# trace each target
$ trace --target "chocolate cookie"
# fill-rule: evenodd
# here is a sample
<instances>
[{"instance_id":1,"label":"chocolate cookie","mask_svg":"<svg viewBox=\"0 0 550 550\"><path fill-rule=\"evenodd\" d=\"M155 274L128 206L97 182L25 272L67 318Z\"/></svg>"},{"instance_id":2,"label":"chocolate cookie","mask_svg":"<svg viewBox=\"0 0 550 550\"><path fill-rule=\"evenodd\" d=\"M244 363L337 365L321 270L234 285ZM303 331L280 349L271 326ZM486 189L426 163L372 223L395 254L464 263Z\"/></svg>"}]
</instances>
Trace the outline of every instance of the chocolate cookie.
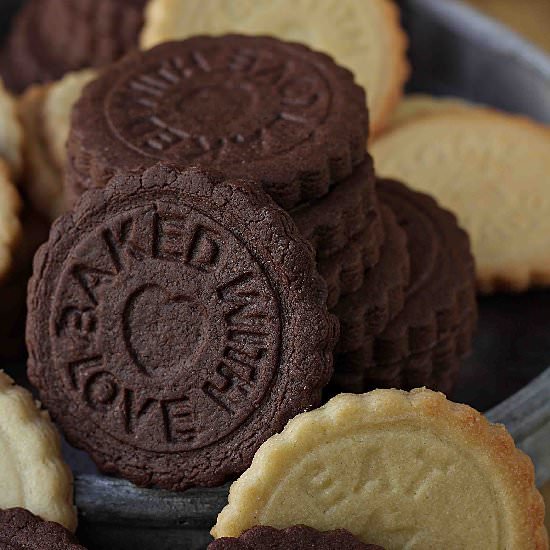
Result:
<instances>
[{"instance_id":1,"label":"chocolate cookie","mask_svg":"<svg viewBox=\"0 0 550 550\"><path fill-rule=\"evenodd\" d=\"M410 281L403 310L381 332L365 342L361 349L338 357L338 385L347 391L361 391L381 387L408 389L424 386L439 390L450 390L462 357L469 351L477 316L475 277L474 263L467 234L460 228L454 215L443 209L428 195L416 192L393 180L379 180L377 186L380 200L393 211L400 225L406 233L411 266Z\"/></svg>"},{"instance_id":2,"label":"chocolate cookie","mask_svg":"<svg viewBox=\"0 0 550 550\"><path fill-rule=\"evenodd\" d=\"M301 45L266 37L228 35L220 37L195 37L182 41L162 44L146 52L134 52L105 70L100 77L88 86L73 110L72 127L68 143L69 161L67 182L74 195L79 197L87 188L104 186L116 171L141 171L161 160L177 162L189 166L216 167L230 177L243 177L259 182L277 203L287 209L325 195L332 184L348 177L355 166L365 159L365 145L368 134L368 116L364 90L354 83L353 76L349 71L335 64L331 58Z\"/></svg>"},{"instance_id":3,"label":"chocolate cookie","mask_svg":"<svg viewBox=\"0 0 550 550\"><path fill-rule=\"evenodd\" d=\"M318 259L330 258L347 247L351 241L359 237L362 233L369 232L373 239L379 234L378 247L383 243L383 223L382 227L382 235L380 235L381 220L372 158L366 153L365 160L355 168L350 176L339 184L331 188L327 194L321 198L302 205L294 209L290 213L302 234L315 248Z\"/></svg>"},{"instance_id":4,"label":"chocolate cookie","mask_svg":"<svg viewBox=\"0 0 550 550\"><path fill-rule=\"evenodd\" d=\"M0 510L0 549L5 550L85 550L70 532L58 523L45 521L23 508L12 508L5 510Z\"/></svg>"},{"instance_id":5,"label":"chocolate cookie","mask_svg":"<svg viewBox=\"0 0 550 550\"><path fill-rule=\"evenodd\" d=\"M143 24L143 11L147 0L29 0L16 17L2 55L1 72L8 87L16 92L22 92L29 84L57 80L67 72L87 67L97 67L110 63L137 46L139 32Z\"/></svg>"},{"instance_id":6,"label":"chocolate cookie","mask_svg":"<svg viewBox=\"0 0 550 550\"><path fill-rule=\"evenodd\" d=\"M330 377L338 323L325 309L326 289L316 270L312 251L290 218L254 184L161 163L140 173L115 177L106 188L87 192L72 212L55 222L48 243L38 252L29 289L27 335L30 355L28 373L42 400L73 444L88 451L103 472L119 474L139 485L181 490L194 486L215 486L248 467L257 448L296 414L319 403L322 389Z\"/></svg>"},{"instance_id":7,"label":"chocolate cookie","mask_svg":"<svg viewBox=\"0 0 550 550\"><path fill-rule=\"evenodd\" d=\"M208 546L208 550L335 550L384 550L380 546L363 543L349 532L343 529L322 532L306 526L300 525L281 530L266 526L257 526L250 529L237 538L224 537L213 542Z\"/></svg>"},{"instance_id":8,"label":"chocolate cookie","mask_svg":"<svg viewBox=\"0 0 550 550\"><path fill-rule=\"evenodd\" d=\"M392 211L386 206L382 206L381 210L386 236L378 263L364 275L364 282L360 289L343 297L331 311L337 316L340 322L340 338L336 348L338 352L347 352L362 349L365 343L384 330L389 321L399 313L403 306L409 279L409 258L407 250L406 234L398 224Z\"/></svg>"}]
</instances>

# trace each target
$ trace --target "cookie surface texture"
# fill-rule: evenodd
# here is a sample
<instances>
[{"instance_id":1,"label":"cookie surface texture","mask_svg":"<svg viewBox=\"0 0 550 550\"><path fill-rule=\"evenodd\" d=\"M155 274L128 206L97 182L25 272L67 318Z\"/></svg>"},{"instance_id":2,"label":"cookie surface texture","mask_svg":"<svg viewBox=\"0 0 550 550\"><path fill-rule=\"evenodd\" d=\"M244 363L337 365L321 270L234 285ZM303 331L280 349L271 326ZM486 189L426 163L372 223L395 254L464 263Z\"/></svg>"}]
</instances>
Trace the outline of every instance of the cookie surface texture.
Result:
<instances>
[{"instance_id":1,"label":"cookie surface texture","mask_svg":"<svg viewBox=\"0 0 550 550\"><path fill-rule=\"evenodd\" d=\"M335 64L328 56L315 52L299 44L285 43L272 38L227 35L222 37L195 37L184 41L166 43L146 52L137 52L104 70L98 79L88 86L74 108L68 148L70 169L68 179L75 195L80 195L86 188L104 185L114 171L141 170L161 160L192 166L221 169L227 176L257 180L277 203L287 209L326 194L333 183L349 176L354 166L364 160L368 121L364 91L354 83L352 74Z\"/></svg>"},{"instance_id":2,"label":"cookie surface texture","mask_svg":"<svg viewBox=\"0 0 550 550\"><path fill-rule=\"evenodd\" d=\"M550 244L544 220L550 219L550 188L547 183L550 166L550 129L528 120L473 106L460 112L422 117L399 126L373 143L371 149L379 176L405 180L412 188L431 194L443 206L456 214L460 224L469 234L477 267L478 288L485 293L503 290L522 291L531 286L545 285L550 282Z\"/></svg>"},{"instance_id":3,"label":"cookie surface texture","mask_svg":"<svg viewBox=\"0 0 550 550\"><path fill-rule=\"evenodd\" d=\"M15 17L2 54L1 72L10 90L20 93L32 84L56 81L68 72L90 67L99 67L113 62L132 49L137 48L138 36L143 24L143 10L147 0L29 0Z\"/></svg>"},{"instance_id":4,"label":"cookie surface texture","mask_svg":"<svg viewBox=\"0 0 550 550\"><path fill-rule=\"evenodd\" d=\"M55 222L49 241L35 257L34 276L30 285L27 333L30 350L29 377L70 441L88 451L102 470L119 474L140 485L154 485L179 491L194 485L213 486L246 469L259 445L298 412L319 404L321 390L331 375L332 353L337 331L336 321L326 312L324 284L315 270L312 249L299 234L291 219L254 185L162 164L137 175L115 177L107 188L88 192L72 213Z\"/></svg>"},{"instance_id":5,"label":"cookie surface texture","mask_svg":"<svg viewBox=\"0 0 550 550\"><path fill-rule=\"evenodd\" d=\"M213 531L214 537L235 536L255 525L268 525L279 528L303 523L320 530L345 528L364 541L378 544L390 550L411 549L447 549L497 550L510 547L523 550L546 549L548 541L544 525L544 503L534 484L534 468L529 458L517 449L503 426L491 424L474 409L447 401L443 395L423 388L408 393L397 390L378 390L362 395L339 395L320 409L298 416L290 422L282 433L271 438L259 450L250 469L231 486L228 506L221 513Z\"/></svg>"},{"instance_id":6,"label":"cookie surface texture","mask_svg":"<svg viewBox=\"0 0 550 550\"><path fill-rule=\"evenodd\" d=\"M0 370L0 446L3 450L0 454L0 508L24 507L46 520L58 522L71 530L76 529L76 511L73 505L72 476L61 455L60 437L46 412L39 408L28 391L15 385L12 379Z\"/></svg>"},{"instance_id":7,"label":"cookie surface texture","mask_svg":"<svg viewBox=\"0 0 550 550\"><path fill-rule=\"evenodd\" d=\"M49 521L45 521L23 508L12 508L5 510L0 510L0 549L5 550L86 550L83 546L79 545L73 535L59 524Z\"/></svg>"},{"instance_id":8,"label":"cookie surface texture","mask_svg":"<svg viewBox=\"0 0 550 550\"><path fill-rule=\"evenodd\" d=\"M146 21L141 39L142 47L148 48L167 40L186 38L198 34L218 35L230 32L256 35L263 34L303 43L317 50L325 52L354 73L359 84L367 90L372 132L377 134L385 126L402 93L404 83L408 75L408 65L405 54L407 43L406 35L400 26L398 9L395 3L388 0L331 0L320 2L313 0L284 1L272 2L268 0L240 0L229 2L189 0L151 0L146 9Z\"/></svg>"},{"instance_id":9,"label":"cookie surface texture","mask_svg":"<svg viewBox=\"0 0 550 550\"><path fill-rule=\"evenodd\" d=\"M309 527L301 526L293 526L283 530L279 530L265 526L254 527L237 538L223 538L213 542L209 545L208 550L308 550L314 549L319 550L383 550L380 546L364 544L347 531L341 529L327 532L319 532Z\"/></svg>"}]
</instances>

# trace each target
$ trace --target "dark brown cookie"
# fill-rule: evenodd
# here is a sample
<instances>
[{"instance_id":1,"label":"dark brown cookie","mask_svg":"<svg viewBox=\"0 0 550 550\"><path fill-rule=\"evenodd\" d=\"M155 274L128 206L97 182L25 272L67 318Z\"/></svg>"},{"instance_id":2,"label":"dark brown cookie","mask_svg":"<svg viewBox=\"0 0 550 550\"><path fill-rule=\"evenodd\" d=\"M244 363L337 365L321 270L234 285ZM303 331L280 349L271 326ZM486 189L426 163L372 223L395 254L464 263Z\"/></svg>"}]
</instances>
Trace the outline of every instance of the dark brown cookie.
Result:
<instances>
[{"instance_id":1,"label":"dark brown cookie","mask_svg":"<svg viewBox=\"0 0 550 550\"><path fill-rule=\"evenodd\" d=\"M13 508L5 510L0 510L0 550L86 550L78 542L73 535L62 526L56 523L45 521L23 508Z\"/></svg>"},{"instance_id":2,"label":"dark brown cookie","mask_svg":"<svg viewBox=\"0 0 550 550\"><path fill-rule=\"evenodd\" d=\"M15 92L20 92L33 83L46 82L59 79L67 72L83 68L103 66L119 58L125 53L138 46L138 36L143 24L143 10L147 0L29 0L16 17L2 55L1 72L7 86Z\"/></svg>"},{"instance_id":3,"label":"dark brown cookie","mask_svg":"<svg viewBox=\"0 0 550 550\"><path fill-rule=\"evenodd\" d=\"M381 235L379 230L381 222L379 203L376 192L375 178L372 158L367 154L363 163L356 167L350 177L335 186L323 197L294 209L290 213L301 232L312 244L316 251L318 259L329 258L347 247L350 242L369 231L373 238L379 234L378 247L383 243L383 230Z\"/></svg>"},{"instance_id":4,"label":"dark brown cookie","mask_svg":"<svg viewBox=\"0 0 550 550\"><path fill-rule=\"evenodd\" d=\"M68 142L69 161L67 181L73 195L78 196L87 188L104 186L116 171L142 171L159 160L220 169L229 177L242 177L259 182L278 204L287 209L325 195L332 184L348 177L356 165L363 161L368 130L368 114L363 89L355 84L351 73L338 65L329 57L298 44L283 42L274 38L229 35L220 37L195 37L182 41L162 44L146 52L134 52L105 70L100 77L88 86L73 110L72 128Z\"/></svg>"},{"instance_id":5,"label":"dark brown cookie","mask_svg":"<svg viewBox=\"0 0 550 550\"><path fill-rule=\"evenodd\" d=\"M380 546L363 543L349 532L343 529L321 532L307 526L295 526L282 530L264 526L257 526L247 531L237 538L221 538L213 542L208 546L208 550L333 550L384 550Z\"/></svg>"},{"instance_id":6,"label":"dark brown cookie","mask_svg":"<svg viewBox=\"0 0 550 550\"><path fill-rule=\"evenodd\" d=\"M334 379L338 386L346 391L365 391L377 387L390 387L404 389L425 386L435 389L449 391L462 357L469 352L477 317L475 272L468 235L460 228L454 215L442 208L428 195L416 192L397 182L390 180L380 180L377 186L380 200L393 211L400 225L406 231L411 270L410 282L403 309L386 327L382 332L365 341L361 349L337 356L337 375Z\"/></svg>"},{"instance_id":7,"label":"dark brown cookie","mask_svg":"<svg viewBox=\"0 0 550 550\"><path fill-rule=\"evenodd\" d=\"M385 238L378 263L364 275L364 282L360 289L343 297L331 311L337 316L340 322L340 338L336 350L341 353L361 349L367 341L384 330L389 321L399 313L403 306L409 279L409 259L407 249L406 234L398 224L392 211L387 206L381 206L382 217L385 230Z\"/></svg>"},{"instance_id":8,"label":"dark brown cookie","mask_svg":"<svg viewBox=\"0 0 550 550\"><path fill-rule=\"evenodd\" d=\"M338 322L327 313L325 285L316 271L312 248L301 236L292 220L254 184L161 163L141 173L115 177L105 189L88 191L72 212L55 222L48 242L38 252L29 289L27 335L30 356L28 373L42 400L73 444L88 451L103 472L117 473L139 485L181 490L190 486L215 486L247 469L258 446L298 413L319 404L322 389L330 377Z\"/></svg>"}]
</instances>

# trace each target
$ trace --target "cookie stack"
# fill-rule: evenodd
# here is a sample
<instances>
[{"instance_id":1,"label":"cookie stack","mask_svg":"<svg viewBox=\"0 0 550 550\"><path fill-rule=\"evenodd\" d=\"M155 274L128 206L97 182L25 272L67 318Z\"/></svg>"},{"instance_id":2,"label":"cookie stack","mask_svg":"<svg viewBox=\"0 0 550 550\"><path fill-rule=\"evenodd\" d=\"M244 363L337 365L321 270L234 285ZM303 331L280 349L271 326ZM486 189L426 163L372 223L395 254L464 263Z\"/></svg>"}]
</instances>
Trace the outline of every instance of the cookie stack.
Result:
<instances>
[{"instance_id":1,"label":"cookie stack","mask_svg":"<svg viewBox=\"0 0 550 550\"><path fill-rule=\"evenodd\" d=\"M116 173L142 170L163 159L191 166L215 167L231 177L243 177L261 183L264 191L292 216L298 228L314 247L318 268L328 287L327 305L340 320L341 334L337 349L337 366L333 387L341 391L362 391L373 386L411 388L420 385L450 391L461 359L469 348L476 310L472 259L467 235L459 229L453 216L441 210L435 202L396 183L379 182L377 193L372 161L365 149L369 125L364 91L354 83L353 76L326 56L296 44L285 43L274 39L230 35L219 38L200 37L160 45L146 52L136 52L108 68L88 86L75 106L68 144L67 193L75 200L90 188L103 187Z\"/></svg>"}]
</instances>

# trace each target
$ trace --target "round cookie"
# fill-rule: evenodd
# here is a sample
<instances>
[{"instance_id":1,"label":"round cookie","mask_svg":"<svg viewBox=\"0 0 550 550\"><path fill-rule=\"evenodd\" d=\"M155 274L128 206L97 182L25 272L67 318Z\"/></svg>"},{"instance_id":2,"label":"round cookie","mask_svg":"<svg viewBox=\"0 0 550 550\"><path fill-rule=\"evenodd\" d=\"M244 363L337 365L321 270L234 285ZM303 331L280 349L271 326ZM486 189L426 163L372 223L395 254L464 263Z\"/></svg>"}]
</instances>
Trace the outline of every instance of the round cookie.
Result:
<instances>
[{"instance_id":1,"label":"round cookie","mask_svg":"<svg viewBox=\"0 0 550 550\"><path fill-rule=\"evenodd\" d=\"M12 379L0 370L0 455L0 508L23 507L47 520L57 522L74 532L77 523L76 512L73 503L72 474L63 460L59 435L46 412L40 409L28 391L15 385Z\"/></svg>"},{"instance_id":2,"label":"round cookie","mask_svg":"<svg viewBox=\"0 0 550 550\"><path fill-rule=\"evenodd\" d=\"M16 101L5 88L3 83L0 79L0 157L4 159L8 164L14 179L18 179L21 174L23 162L22 153L23 135L23 131L18 117Z\"/></svg>"},{"instance_id":3,"label":"round cookie","mask_svg":"<svg viewBox=\"0 0 550 550\"><path fill-rule=\"evenodd\" d=\"M273 38L227 35L222 37L196 37L180 42L166 43L146 52L135 52L101 72L100 77L86 87L72 114L72 125L68 145L69 156L68 183L74 196L80 196L86 188L104 186L115 172L141 171L160 160L177 162L183 165L221 169L229 177L247 178L261 183L264 190L282 207L288 209L326 194L332 184L349 176L356 165L363 161L368 130L368 119L364 91L354 83L352 74L334 63L329 57L298 44L282 42Z\"/></svg>"},{"instance_id":4,"label":"round cookie","mask_svg":"<svg viewBox=\"0 0 550 550\"><path fill-rule=\"evenodd\" d=\"M20 93L32 84L58 80L66 73L84 68L103 66L119 58L128 51L137 47L138 35L143 24L143 10L147 0L29 0L17 15L2 54L1 73L10 89Z\"/></svg>"},{"instance_id":5,"label":"round cookie","mask_svg":"<svg viewBox=\"0 0 550 550\"><path fill-rule=\"evenodd\" d=\"M22 206L21 200L16 188L12 180L12 172L6 162L0 156L0 282L4 281L8 275L13 265L13 259L16 252L16 248L21 237L21 224L19 216Z\"/></svg>"},{"instance_id":6,"label":"round cookie","mask_svg":"<svg viewBox=\"0 0 550 550\"><path fill-rule=\"evenodd\" d=\"M5 510L0 510L0 547L4 550L86 550L77 541L73 535L59 524L54 522L44 521L24 508L12 508Z\"/></svg>"},{"instance_id":7,"label":"round cookie","mask_svg":"<svg viewBox=\"0 0 550 550\"><path fill-rule=\"evenodd\" d=\"M320 530L345 528L363 541L379 544L388 550L439 548L449 549L496 550L507 548L526 550L546 550L548 543L544 522L544 502L534 483L534 469L531 460L515 447L513 440L503 426L490 424L482 415L470 407L447 401L443 395L423 388L409 393L397 390L378 390L362 395L339 395L322 408L294 417L281 434L271 437L258 451L251 466L231 487L228 504L219 516L212 533L215 537L236 536L256 525L269 525L278 529L297 524L305 524Z\"/></svg>"},{"instance_id":8,"label":"round cookie","mask_svg":"<svg viewBox=\"0 0 550 550\"><path fill-rule=\"evenodd\" d=\"M464 109L467 109L473 105L461 98L451 97L436 97L425 94L411 94L403 97L393 113L389 126L389 130L395 127L408 122L422 116L460 112Z\"/></svg>"},{"instance_id":9,"label":"round cookie","mask_svg":"<svg viewBox=\"0 0 550 550\"><path fill-rule=\"evenodd\" d=\"M330 379L337 324L327 311L325 286L315 269L314 254L289 217L254 184L161 163L139 174L119 175L106 188L89 191L71 212L53 224L49 242L38 252L29 289L27 334L30 356L27 374L72 444L87 450L103 472L117 473L139 485L181 490L194 486L214 486L246 469L261 442L283 427L290 417L319 403L322 389Z\"/></svg>"},{"instance_id":10,"label":"round cookie","mask_svg":"<svg viewBox=\"0 0 550 550\"><path fill-rule=\"evenodd\" d=\"M354 73L359 84L367 90L372 133L376 134L383 129L402 94L403 86L409 72L406 57L407 38L400 26L398 8L394 2L387 0L288 0L273 2L266 0L234 0L230 2L220 2L216 0L151 0L146 7L145 23L141 39L142 46L146 48L168 40L180 39L199 34L219 35L230 32L256 35L263 34L303 43L317 50L326 52Z\"/></svg>"},{"instance_id":11,"label":"round cookie","mask_svg":"<svg viewBox=\"0 0 550 550\"><path fill-rule=\"evenodd\" d=\"M550 219L550 188L547 184L550 167L550 130L529 120L478 107L465 107L458 113L443 113L417 118L392 130L373 143L371 149L379 175L407 181L413 188L433 195L442 205L455 213L461 225L469 234L476 263L479 290L489 293L500 290L522 291L531 286L547 285L550 281L550 233L545 222Z\"/></svg>"},{"instance_id":12,"label":"round cookie","mask_svg":"<svg viewBox=\"0 0 550 550\"><path fill-rule=\"evenodd\" d=\"M66 163L66 143L69 132L70 113L83 88L97 74L92 68L69 74L55 83L31 86L19 99L19 112L25 134L24 148L25 162L25 171L24 186L28 197L34 209L52 221L67 210L67 199L63 179Z\"/></svg>"},{"instance_id":13,"label":"round cookie","mask_svg":"<svg viewBox=\"0 0 550 550\"><path fill-rule=\"evenodd\" d=\"M342 529L325 532L320 532L306 526L293 526L283 530L279 530L266 526L257 526L250 529L237 538L222 538L213 542L208 546L208 550L334 550L383 550L381 547L363 543L357 539L350 533Z\"/></svg>"},{"instance_id":14,"label":"round cookie","mask_svg":"<svg viewBox=\"0 0 550 550\"><path fill-rule=\"evenodd\" d=\"M364 274L364 281L360 289L342 297L335 307L331 308L331 312L338 317L340 324L340 338L336 348L339 353L352 351L363 348L365 343L384 330L389 321L395 317L402 309L408 284L410 268L407 247L406 234L399 226L393 213L388 207L382 205L381 210L385 231L385 241L382 247L379 261L374 267Z\"/></svg>"}]
</instances>

